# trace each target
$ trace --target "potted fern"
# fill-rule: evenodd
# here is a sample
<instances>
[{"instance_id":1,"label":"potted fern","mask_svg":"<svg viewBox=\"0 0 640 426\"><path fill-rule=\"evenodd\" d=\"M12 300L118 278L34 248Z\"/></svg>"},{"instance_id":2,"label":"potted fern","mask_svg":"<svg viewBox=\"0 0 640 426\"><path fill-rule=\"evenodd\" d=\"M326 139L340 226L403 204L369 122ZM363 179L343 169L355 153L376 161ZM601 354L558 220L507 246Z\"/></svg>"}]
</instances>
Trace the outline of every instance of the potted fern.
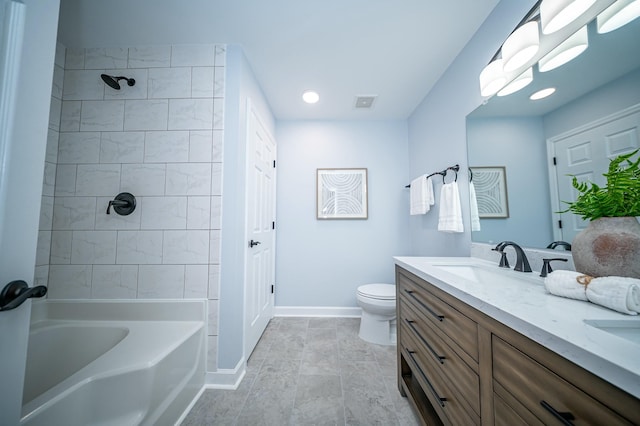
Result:
<instances>
[{"instance_id":1,"label":"potted fern","mask_svg":"<svg viewBox=\"0 0 640 426\"><path fill-rule=\"evenodd\" d=\"M578 182L577 177L573 177L572 185L579 192L575 202L565 202L570 206L562 212L570 211L590 221L588 227L576 235L572 244L572 253L575 266L577 271L596 277L613 275L640 278L640 224L636 218L640 216L640 157L633 161L631 160L640 150L636 150L630 153L619 156L611 160L608 170L604 175L606 179L606 186L601 187L592 182Z\"/></svg>"}]
</instances>

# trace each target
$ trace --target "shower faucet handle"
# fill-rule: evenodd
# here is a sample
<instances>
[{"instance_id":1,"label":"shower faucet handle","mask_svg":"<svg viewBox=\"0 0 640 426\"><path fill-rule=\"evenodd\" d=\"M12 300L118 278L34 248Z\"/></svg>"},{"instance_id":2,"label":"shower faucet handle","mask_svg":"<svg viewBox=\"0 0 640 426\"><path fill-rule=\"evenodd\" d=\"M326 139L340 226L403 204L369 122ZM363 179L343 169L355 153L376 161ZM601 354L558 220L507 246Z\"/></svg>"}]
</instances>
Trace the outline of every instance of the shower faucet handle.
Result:
<instances>
[{"instance_id":1,"label":"shower faucet handle","mask_svg":"<svg viewBox=\"0 0 640 426\"><path fill-rule=\"evenodd\" d=\"M113 206L113 210L120 215L128 215L132 213L135 209L136 205L136 201L135 197L130 193L126 192L122 192L115 197L114 200L110 200L107 207L106 214L110 214L111 207Z\"/></svg>"}]
</instances>

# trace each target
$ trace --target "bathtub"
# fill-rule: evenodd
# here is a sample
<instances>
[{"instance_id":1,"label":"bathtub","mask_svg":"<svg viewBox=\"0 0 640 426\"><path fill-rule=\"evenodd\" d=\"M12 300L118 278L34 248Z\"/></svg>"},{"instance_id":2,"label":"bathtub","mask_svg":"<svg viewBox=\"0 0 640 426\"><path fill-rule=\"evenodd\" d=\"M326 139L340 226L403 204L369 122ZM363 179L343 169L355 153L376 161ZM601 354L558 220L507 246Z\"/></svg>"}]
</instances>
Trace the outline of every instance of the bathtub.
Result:
<instances>
[{"instance_id":1,"label":"bathtub","mask_svg":"<svg viewBox=\"0 0 640 426\"><path fill-rule=\"evenodd\" d=\"M170 425L176 422L203 386L205 373L205 352L204 301L43 301L33 305L23 397L21 426L82 425Z\"/></svg>"}]
</instances>

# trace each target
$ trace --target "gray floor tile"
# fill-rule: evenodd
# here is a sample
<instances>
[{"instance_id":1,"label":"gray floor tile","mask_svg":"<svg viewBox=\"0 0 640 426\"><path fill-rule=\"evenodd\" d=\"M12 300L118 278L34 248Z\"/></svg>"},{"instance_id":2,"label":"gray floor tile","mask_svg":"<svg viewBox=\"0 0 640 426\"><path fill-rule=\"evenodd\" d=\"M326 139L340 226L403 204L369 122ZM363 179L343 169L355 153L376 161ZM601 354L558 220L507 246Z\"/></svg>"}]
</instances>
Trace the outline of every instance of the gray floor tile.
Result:
<instances>
[{"instance_id":1,"label":"gray floor tile","mask_svg":"<svg viewBox=\"0 0 640 426\"><path fill-rule=\"evenodd\" d=\"M204 392L181 426L212 425L246 426L251 425L292 425L382 425L415 426L419 424L406 398L401 397L396 384L396 347L371 344L358 338L360 318L300 318L278 317L272 319L248 361L245 377L237 390L208 390Z\"/></svg>"}]
</instances>

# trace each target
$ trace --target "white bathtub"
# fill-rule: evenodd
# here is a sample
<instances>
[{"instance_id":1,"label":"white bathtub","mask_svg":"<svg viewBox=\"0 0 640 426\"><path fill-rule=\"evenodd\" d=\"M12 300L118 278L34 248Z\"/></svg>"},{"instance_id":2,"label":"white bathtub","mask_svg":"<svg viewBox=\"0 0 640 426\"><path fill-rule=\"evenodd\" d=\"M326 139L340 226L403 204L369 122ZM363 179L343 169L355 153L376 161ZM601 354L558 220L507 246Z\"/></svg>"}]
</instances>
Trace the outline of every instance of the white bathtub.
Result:
<instances>
[{"instance_id":1,"label":"white bathtub","mask_svg":"<svg viewBox=\"0 0 640 426\"><path fill-rule=\"evenodd\" d=\"M203 385L205 373L204 368L204 303L200 301L151 301L115 302L93 301L45 301L34 305L27 358L21 425L26 426L123 425L173 425Z\"/></svg>"}]
</instances>

